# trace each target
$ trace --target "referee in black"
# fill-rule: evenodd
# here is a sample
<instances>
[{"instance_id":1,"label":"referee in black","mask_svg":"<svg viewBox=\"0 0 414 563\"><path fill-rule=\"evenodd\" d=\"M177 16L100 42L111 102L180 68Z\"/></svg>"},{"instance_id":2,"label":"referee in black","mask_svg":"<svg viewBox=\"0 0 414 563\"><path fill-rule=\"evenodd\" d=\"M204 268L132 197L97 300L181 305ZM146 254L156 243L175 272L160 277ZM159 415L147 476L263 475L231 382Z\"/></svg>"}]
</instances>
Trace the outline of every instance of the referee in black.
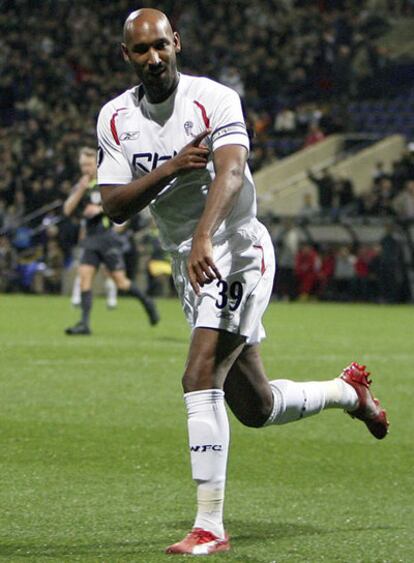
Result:
<instances>
[{"instance_id":1,"label":"referee in black","mask_svg":"<svg viewBox=\"0 0 414 563\"><path fill-rule=\"evenodd\" d=\"M75 325L64 330L69 335L87 335L91 334L89 321L92 304L92 284L101 262L105 265L108 272L121 292L134 297L140 301L146 312L151 325L157 324L160 318L156 307L152 299L141 291L134 282L127 278L122 250L122 243L110 221L103 211L100 194L96 181L97 156L95 150L89 147L84 147L80 150L79 161L82 176L65 202L63 209L64 215L71 216L76 210L81 211L83 235L81 242L82 251L80 260L79 271L81 290L81 306L82 316L80 321Z\"/></svg>"}]
</instances>

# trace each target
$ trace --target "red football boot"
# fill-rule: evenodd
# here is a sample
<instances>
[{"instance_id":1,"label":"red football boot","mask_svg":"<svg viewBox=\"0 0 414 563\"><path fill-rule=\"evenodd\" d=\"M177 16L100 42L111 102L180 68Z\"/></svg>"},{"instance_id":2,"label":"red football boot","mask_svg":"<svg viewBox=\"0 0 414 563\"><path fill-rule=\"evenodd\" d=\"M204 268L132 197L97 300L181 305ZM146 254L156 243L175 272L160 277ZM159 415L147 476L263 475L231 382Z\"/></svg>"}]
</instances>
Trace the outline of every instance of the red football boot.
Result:
<instances>
[{"instance_id":1,"label":"red football boot","mask_svg":"<svg viewBox=\"0 0 414 563\"><path fill-rule=\"evenodd\" d=\"M229 538L226 533L224 540L210 532L199 528L194 528L183 540L166 548L166 554L179 554L202 555L207 555L229 550L230 548Z\"/></svg>"},{"instance_id":2,"label":"red football boot","mask_svg":"<svg viewBox=\"0 0 414 563\"><path fill-rule=\"evenodd\" d=\"M353 362L342 371L341 378L355 389L358 397L358 408L353 411L347 411L350 416L358 419L364 422L373 436L378 439L382 439L387 435L388 431L389 423L386 415L386 411L381 408L378 400L372 394L370 390L371 380L367 379L370 373L366 371L366 367Z\"/></svg>"}]
</instances>

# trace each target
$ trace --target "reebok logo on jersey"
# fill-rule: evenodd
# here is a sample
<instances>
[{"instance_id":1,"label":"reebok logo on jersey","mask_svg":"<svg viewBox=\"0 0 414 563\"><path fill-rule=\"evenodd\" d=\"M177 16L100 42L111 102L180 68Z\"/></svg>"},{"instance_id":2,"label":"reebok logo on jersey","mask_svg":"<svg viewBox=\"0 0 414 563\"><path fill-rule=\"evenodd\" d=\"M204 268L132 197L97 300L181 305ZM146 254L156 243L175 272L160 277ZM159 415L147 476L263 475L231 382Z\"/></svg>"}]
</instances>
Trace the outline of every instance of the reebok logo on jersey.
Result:
<instances>
[{"instance_id":1,"label":"reebok logo on jersey","mask_svg":"<svg viewBox=\"0 0 414 563\"><path fill-rule=\"evenodd\" d=\"M140 134L140 132L138 131L128 131L130 132L125 132L121 134L119 138L121 142L122 141L128 141L137 140Z\"/></svg>"},{"instance_id":2,"label":"reebok logo on jersey","mask_svg":"<svg viewBox=\"0 0 414 563\"><path fill-rule=\"evenodd\" d=\"M207 444L208 445L202 445L190 446L190 450L193 452L198 452L202 453L206 452L210 450L217 452L221 452L223 448L224 447L220 444L211 445Z\"/></svg>"}]
</instances>

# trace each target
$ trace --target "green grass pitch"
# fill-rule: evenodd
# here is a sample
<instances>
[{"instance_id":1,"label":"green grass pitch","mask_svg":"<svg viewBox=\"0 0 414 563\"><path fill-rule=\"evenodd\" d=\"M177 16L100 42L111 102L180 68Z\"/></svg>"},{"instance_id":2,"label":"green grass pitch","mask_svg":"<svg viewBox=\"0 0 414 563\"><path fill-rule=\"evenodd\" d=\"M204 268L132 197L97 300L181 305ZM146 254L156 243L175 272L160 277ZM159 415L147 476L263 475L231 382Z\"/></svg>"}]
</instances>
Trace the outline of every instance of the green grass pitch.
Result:
<instances>
[{"instance_id":1,"label":"green grass pitch","mask_svg":"<svg viewBox=\"0 0 414 563\"><path fill-rule=\"evenodd\" d=\"M117 310L108 312L101 298L95 302L92 319L94 334L90 337L67 337L62 330L79 318L65 297L0 296L0 435L1 439L0 506L0 559L11 561L155 562L189 560L163 554L164 548L187 533L193 521L195 488L191 480L186 439L186 421L180 382L190 335L177 300L160 300L162 323L154 328L149 327L141 309L131 299L121 300ZM323 379L334 376L353 359L367 364L374 377L374 389L387 409L391 423L390 435L381 443L370 436L363 424L337 411L329 411L305 421L258 430L244 428L230 414L232 434L226 505L226 524L232 539L233 551L209 559L247 563L318 562L414 562L413 396L414 383L414 334L413 307L321 304L271 304L265 318L268 337L261 349L270 378Z\"/></svg>"}]
</instances>

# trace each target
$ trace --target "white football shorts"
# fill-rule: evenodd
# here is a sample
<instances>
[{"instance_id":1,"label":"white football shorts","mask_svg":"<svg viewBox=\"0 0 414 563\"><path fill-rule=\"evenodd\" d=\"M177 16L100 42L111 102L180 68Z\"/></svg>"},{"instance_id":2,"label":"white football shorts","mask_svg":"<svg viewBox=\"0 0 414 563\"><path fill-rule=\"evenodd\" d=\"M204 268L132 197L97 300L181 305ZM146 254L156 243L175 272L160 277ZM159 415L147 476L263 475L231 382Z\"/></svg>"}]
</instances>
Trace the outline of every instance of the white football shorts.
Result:
<instances>
[{"instance_id":1,"label":"white football shorts","mask_svg":"<svg viewBox=\"0 0 414 563\"><path fill-rule=\"evenodd\" d=\"M197 296L193 290L188 278L187 269L188 254L175 254L173 260L173 276L186 318L192 329L199 327L219 329L245 336L247 344L255 344L261 341L265 336L262 318L271 297L275 272L275 258L273 245L269 233L261 223L255 219L247 225L230 234L228 240L213 246L213 259L222 277L201 288L201 295Z\"/></svg>"}]
</instances>

